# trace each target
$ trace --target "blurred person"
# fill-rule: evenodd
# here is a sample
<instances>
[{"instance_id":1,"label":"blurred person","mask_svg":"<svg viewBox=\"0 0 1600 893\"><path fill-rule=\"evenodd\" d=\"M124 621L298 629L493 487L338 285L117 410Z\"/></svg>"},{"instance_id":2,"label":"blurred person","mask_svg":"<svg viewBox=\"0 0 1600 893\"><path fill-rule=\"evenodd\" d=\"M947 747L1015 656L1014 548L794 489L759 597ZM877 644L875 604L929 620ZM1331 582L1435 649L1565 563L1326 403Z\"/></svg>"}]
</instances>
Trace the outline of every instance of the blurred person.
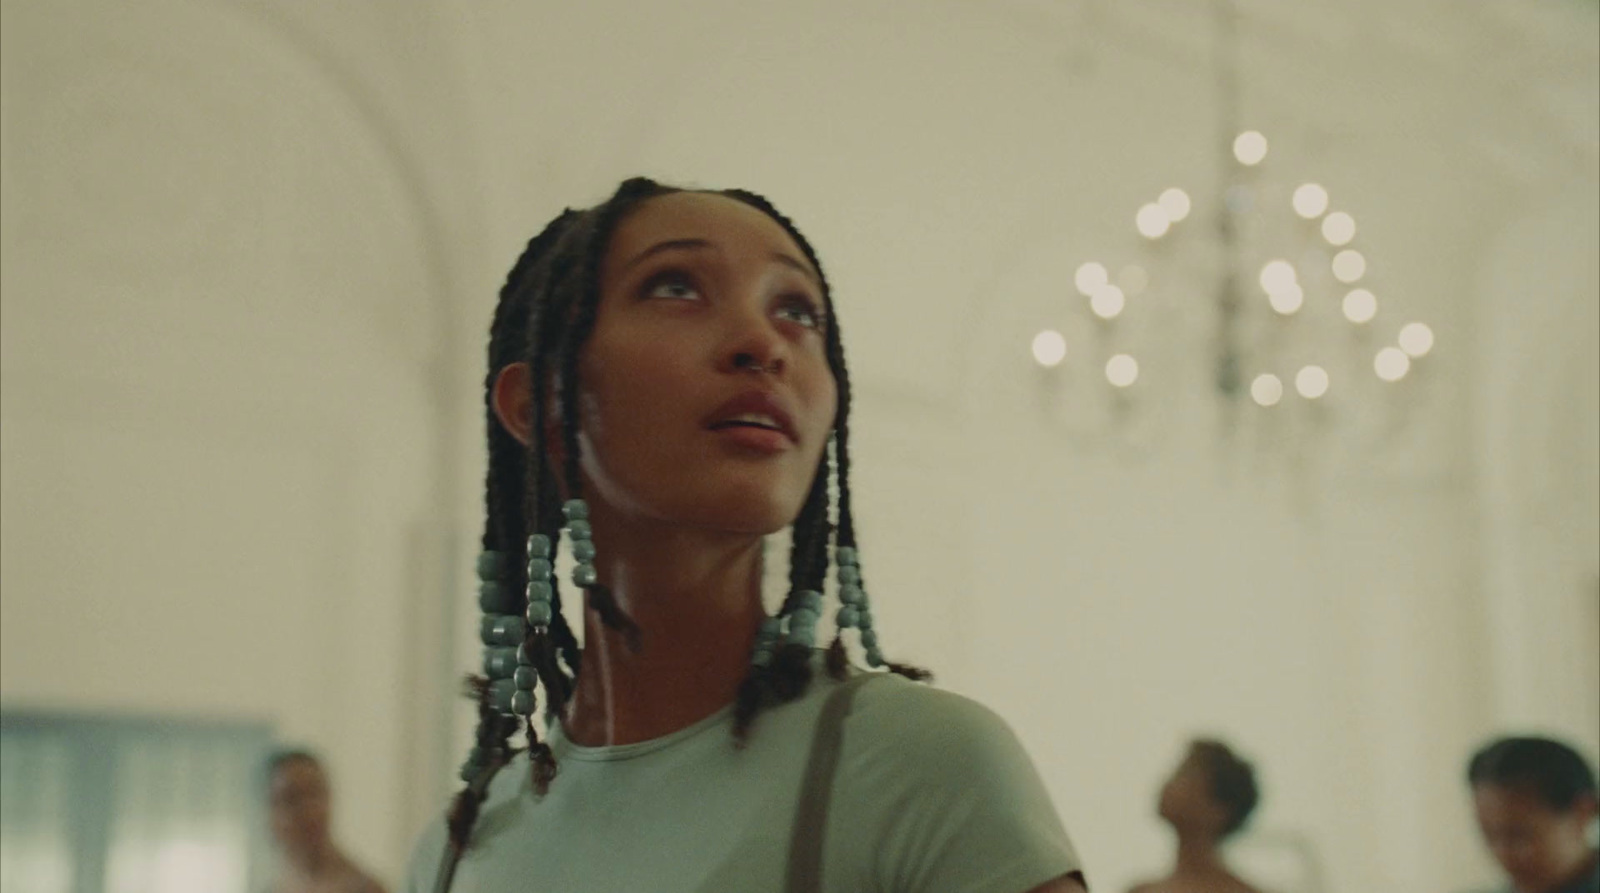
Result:
<instances>
[{"instance_id":1,"label":"blurred person","mask_svg":"<svg viewBox=\"0 0 1600 893\"><path fill-rule=\"evenodd\" d=\"M1467 772L1478 824L1487 847L1508 878L1507 893L1600 893L1600 859L1591 832L1598 811L1594 769L1571 746L1543 737L1505 737L1487 744L1470 759Z\"/></svg>"},{"instance_id":2,"label":"blurred person","mask_svg":"<svg viewBox=\"0 0 1600 893\"><path fill-rule=\"evenodd\" d=\"M1158 815L1171 826L1177 837L1177 852L1173 871L1165 877L1136 885L1130 893L1260 893L1232 872L1223 858L1222 844L1242 828L1260 800L1253 768L1222 742L1200 738L1192 742L1183 760L1163 787L1158 802Z\"/></svg>"},{"instance_id":3,"label":"blurred person","mask_svg":"<svg viewBox=\"0 0 1600 893\"><path fill-rule=\"evenodd\" d=\"M1005 722L973 701L923 685L927 672L885 659L866 594L851 505L849 387L832 295L812 247L789 220L753 192L680 190L637 177L595 208L563 212L529 243L501 290L490 336L485 402L489 457L479 590L485 675L471 682L480 717L460 794L415 848L408 891L632 890L675 893L961 890L970 893L1082 893L1079 862L1033 764ZM790 530L789 583L776 616L768 616L762 593L764 537ZM585 638L580 650L552 570L563 537L569 545ZM838 635L823 649L815 642L830 570L839 588ZM542 690L546 741L532 723ZM873 671L853 665L847 632Z\"/></svg>"},{"instance_id":4,"label":"blurred person","mask_svg":"<svg viewBox=\"0 0 1600 893\"><path fill-rule=\"evenodd\" d=\"M268 889L272 893L385 893L384 888L341 852L330 837L330 787L326 773L319 759L306 750L286 750L273 755L268 762L268 790L271 834L282 858L280 874Z\"/></svg>"}]
</instances>

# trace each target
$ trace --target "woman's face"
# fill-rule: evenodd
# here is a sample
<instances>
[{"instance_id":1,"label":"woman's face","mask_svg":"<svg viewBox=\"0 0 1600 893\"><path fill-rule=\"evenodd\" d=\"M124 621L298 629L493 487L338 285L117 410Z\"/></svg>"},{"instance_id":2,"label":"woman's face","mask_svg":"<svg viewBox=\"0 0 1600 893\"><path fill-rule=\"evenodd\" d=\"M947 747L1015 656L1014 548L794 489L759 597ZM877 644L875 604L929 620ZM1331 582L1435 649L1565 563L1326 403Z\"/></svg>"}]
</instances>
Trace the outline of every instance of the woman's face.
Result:
<instances>
[{"instance_id":1,"label":"woman's face","mask_svg":"<svg viewBox=\"0 0 1600 893\"><path fill-rule=\"evenodd\" d=\"M593 332L580 357L580 447L586 494L609 510L631 518L733 533L768 534L789 525L799 512L833 425L837 404L836 383L825 356L826 311L818 274L783 228L759 210L722 195L677 192L642 202L616 227L601 266L600 300Z\"/></svg>"},{"instance_id":2,"label":"woman's face","mask_svg":"<svg viewBox=\"0 0 1600 893\"><path fill-rule=\"evenodd\" d=\"M329 789L326 776L318 763L305 759L291 759L274 770L270 783L269 796L271 828L275 839L286 849L296 852L312 852L324 846L329 838Z\"/></svg>"},{"instance_id":3,"label":"woman's face","mask_svg":"<svg viewBox=\"0 0 1600 893\"><path fill-rule=\"evenodd\" d=\"M1191 751L1162 788L1158 804L1158 814L1174 826L1184 830L1213 834L1219 832L1224 819L1222 811L1211 793L1210 776L1202 757Z\"/></svg>"}]
</instances>

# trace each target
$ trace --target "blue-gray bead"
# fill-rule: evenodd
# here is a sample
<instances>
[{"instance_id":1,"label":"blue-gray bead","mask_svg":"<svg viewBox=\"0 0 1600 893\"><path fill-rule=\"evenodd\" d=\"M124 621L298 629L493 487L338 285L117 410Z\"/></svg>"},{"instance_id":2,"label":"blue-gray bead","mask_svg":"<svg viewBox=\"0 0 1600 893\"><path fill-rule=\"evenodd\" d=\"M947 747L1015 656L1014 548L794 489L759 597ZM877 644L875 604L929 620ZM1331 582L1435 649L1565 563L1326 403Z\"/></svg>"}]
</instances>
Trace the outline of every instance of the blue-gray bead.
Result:
<instances>
[{"instance_id":1,"label":"blue-gray bead","mask_svg":"<svg viewBox=\"0 0 1600 893\"><path fill-rule=\"evenodd\" d=\"M758 636L775 636L782 632L782 623L780 619L775 617L769 617L764 619L760 625L758 632Z\"/></svg>"},{"instance_id":2,"label":"blue-gray bead","mask_svg":"<svg viewBox=\"0 0 1600 893\"><path fill-rule=\"evenodd\" d=\"M519 688L513 692L510 701L510 712L518 716L528 716L534 711L535 699L531 691Z\"/></svg>"},{"instance_id":3,"label":"blue-gray bead","mask_svg":"<svg viewBox=\"0 0 1600 893\"><path fill-rule=\"evenodd\" d=\"M841 565L837 570L837 580L842 585L855 585L859 584L861 580L860 571L856 566L846 565Z\"/></svg>"},{"instance_id":4,"label":"blue-gray bead","mask_svg":"<svg viewBox=\"0 0 1600 893\"><path fill-rule=\"evenodd\" d=\"M547 603L551 601L553 593L553 589L550 583L546 581L529 582L527 589L527 599L528 603L542 602Z\"/></svg>"},{"instance_id":5,"label":"blue-gray bead","mask_svg":"<svg viewBox=\"0 0 1600 893\"><path fill-rule=\"evenodd\" d=\"M869 666L876 668L885 666L886 662L881 651L875 648L868 649L866 657Z\"/></svg>"},{"instance_id":6,"label":"blue-gray bead","mask_svg":"<svg viewBox=\"0 0 1600 893\"><path fill-rule=\"evenodd\" d=\"M581 499L574 499L568 501L564 504L562 509L564 517L570 521L584 520L588 518L588 507L585 501Z\"/></svg>"},{"instance_id":7,"label":"blue-gray bead","mask_svg":"<svg viewBox=\"0 0 1600 893\"><path fill-rule=\"evenodd\" d=\"M807 590L800 593L799 598L799 606L815 612L819 612L823 603L823 596L819 592Z\"/></svg>"},{"instance_id":8,"label":"blue-gray bead","mask_svg":"<svg viewBox=\"0 0 1600 893\"><path fill-rule=\"evenodd\" d=\"M814 626L820 618L819 613L806 607L801 607L791 613L789 626L791 630L797 625L810 625Z\"/></svg>"},{"instance_id":9,"label":"blue-gray bead","mask_svg":"<svg viewBox=\"0 0 1600 893\"><path fill-rule=\"evenodd\" d=\"M483 643L489 645L515 646L521 642L525 635L526 630L523 618L516 615L492 615L484 618L480 630Z\"/></svg>"},{"instance_id":10,"label":"blue-gray bead","mask_svg":"<svg viewBox=\"0 0 1600 893\"><path fill-rule=\"evenodd\" d=\"M530 667L538 665L533 653L528 643L523 643L517 647L517 656L519 665Z\"/></svg>"},{"instance_id":11,"label":"blue-gray bead","mask_svg":"<svg viewBox=\"0 0 1600 893\"><path fill-rule=\"evenodd\" d=\"M592 529L589 523L585 520L573 520L567 526L567 532L574 542L581 541L587 541L592 539Z\"/></svg>"},{"instance_id":12,"label":"blue-gray bead","mask_svg":"<svg viewBox=\"0 0 1600 893\"><path fill-rule=\"evenodd\" d=\"M534 558L529 560L527 573L529 581L545 581L551 577L553 570L553 565L547 558Z\"/></svg>"},{"instance_id":13,"label":"blue-gray bead","mask_svg":"<svg viewBox=\"0 0 1600 893\"><path fill-rule=\"evenodd\" d=\"M469 783L473 781L482 772L485 767L479 764L468 761L463 763L459 771L458 776L461 781Z\"/></svg>"},{"instance_id":14,"label":"blue-gray bead","mask_svg":"<svg viewBox=\"0 0 1600 893\"><path fill-rule=\"evenodd\" d=\"M511 679L494 680L490 684L489 692L491 704L501 713L511 713L511 697L519 690Z\"/></svg>"},{"instance_id":15,"label":"blue-gray bead","mask_svg":"<svg viewBox=\"0 0 1600 893\"><path fill-rule=\"evenodd\" d=\"M589 562L596 556L596 550L592 540L584 539L574 539L572 546L574 558L579 562Z\"/></svg>"},{"instance_id":16,"label":"blue-gray bead","mask_svg":"<svg viewBox=\"0 0 1600 893\"><path fill-rule=\"evenodd\" d=\"M547 625L551 622L553 616L551 604L546 601L533 601L528 604L525 617L529 624L534 626Z\"/></svg>"},{"instance_id":17,"label":"blue-gray bead","mask_svg":"<svg viewBox=\"0 0 1600 893\"><path fill-rule=\"evenodd\" d=\"M532 666L523 665L518 667L512 677L513 682L518 689L531 691L538 683L537 672Z\"/></svg>"},{"instance_id":18,"label":"blue-gray bead","mask_svg":"<svg viewBox=\"0 0 1600 893\"><path fill-rule=\"evenodd\" d=\"M772 651L765 649L759 649L753 654L751 662L753 666L762 667L770 665L773 658Z\"/></svg>"},{"instance_id":19,"label":"blue-gray bead","mask_svg":"<svg viewBox=\"0 0 1600 893\"><path fill-rule=\"evenodd\" d=\"M875 649L878 644L878 639L876 633L869 629L862 629L860 636L861 643L865 649Z\"/></svg>"},{"instance_id":20,"label":"blue-gray bead","mask_svg":"<svg viewBox=\"0 0 1600 893\"><path fill-rule=\"evenodd\" d=\"M860 617L857 625L860 630L867 631L871 631L874 627L873 616L868 606L862 605L860 608Z\"/></svg>"},{"instance_id":21,"label":"blue-gray bead","mask_svg":"<svg viewBox=\"0 0 1600 893\"><path fill-rule=\"evenodd\" d=\"M486 614L504 614L514 612L519 606L514 594L514 590L497 580L489 580L481 583L479 589L479 601L480 609Z\"/></svg>"},{"instance_id":22,"label":"blue-gray bead","mask_svg":"<svg viewBox=\"0 0 1600 893\"><path fill-rule=\"evenodd\" d=\"M597 584L598 580L597 570L593 564L585 563L579 563L573 571L573 583L580 587L590 587Z\"/></svg>"},{"instance_id":23,"label":"blue-gray bead","mask_svg":"<svg viewBox=\"0 0 1600 893\"><path fill-rule=\"evenodd\" d=\"M864 603L865 599L864 591L859 586L853 585L846 585L840 587L840 599L845 604L858 606Z\"/></svg>"},{"instance_id":24,"label":"blue-gray bead","mask_svg":"<svg viewBox=\"0 0 1600 893\"><path fill-rule=\"evenodd\" d=\"M836 549L835 558L836 564L843 566L854 566L858 564L857 551L851 547L840 547Z\"/></svg>"},{"instance_id":25,"label":"blue-gray bead","mask_svg":"<svg viewBox=\"0 0 1600 893\"><path fill-rule=\"evenodd\" d=\"M502 552L486 550L478 555L476 571L480 580L493 580L502 577L505 566L505 556Z\"/></svg>"},{"instance_id":26,"label":"blue-gray bead","mask_svg":"<svg viewBox=\"0 0 1600 893\"><path fill-rule=\"evenodd\" d=\"M508 678L513 675L518 665L518 649L514 647L494 647L485 649L483 661L483 670L486 675L494 679Z\"/></svg>"},{"instance_id":27,"label":"blue-gray bead","mask_svg":"<svg viewBox=\"0 0 1600 893\"><path fill-rule=\"evenodd\" d=\"M528 537L527 554L528 558L549 558L551 553L551 543L549 537L542 534L535 534Z\"/></svg>"},{"instance_id":28,"label":"blue-gray bead","mask_svg":"<svg viewBox=\"0 0 1600 893\"><path fill-rule=\"evenodd\" d=\"M852 628L856 626L859 620L860 615L858 609L850 605L845 605L839 609L836 615L836 619L837 625L841 628Z\"/></svg>"}]
</instances>

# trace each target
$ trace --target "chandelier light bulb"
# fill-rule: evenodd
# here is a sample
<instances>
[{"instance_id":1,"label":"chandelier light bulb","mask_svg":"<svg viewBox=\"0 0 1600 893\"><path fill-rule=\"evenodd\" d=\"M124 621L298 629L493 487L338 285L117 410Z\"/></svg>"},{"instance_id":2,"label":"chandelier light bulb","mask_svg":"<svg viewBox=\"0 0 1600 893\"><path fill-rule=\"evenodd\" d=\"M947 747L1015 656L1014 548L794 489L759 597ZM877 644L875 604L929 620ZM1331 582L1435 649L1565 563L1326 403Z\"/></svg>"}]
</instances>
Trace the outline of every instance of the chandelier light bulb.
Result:
<instances>
[{"instance_id":1,"label":"chandelier light bulb","mask_svg":"<svg viewBox=\"0 0 1600 893\"><path fill-rule=\"evenodd\" d=\"M1096 290L1090 301L1091 311L1101 319L1110 320L1120 315L1125 307L1125 296L1123 290L1115 285L1108 284Z\"/></svg>"},{"instance_id":2,"label":"chandelier light bulb","mask_svg":"<svg viewBox=\"0 0 1600 893\"><path fill-rule=\"evenodd\" d=\"M1158 203L1148 203L1140 208L1136 216L1136 226L1141 235L1152 240L1158 239L1167 233L1171 225L1171 221L1167 213Z\"/></svg>"},{"instance_id":3,"label":"chandelier light bulb","mask_svg":"<svg viewBox=\"0 0 1600 893\"><path fill-rule=\"evenodd\" d=\"M1346 284L1351 284L1360 280L1366 272L1366 260L1361 253L1352 249L1346 249L1336 254L1332 261L1331 266L1334 277L1339 281Z\"/></svg>"},{"instance_id":4,"label":"chandelier light bulb","mask_svg":"<svg viewBox=\"0 0 1600 893\"><path fill-rule=\"evenodd\" d=\"M1434 344L1434 334L1428 325L1418 322L1413 322L1403 327L1399 332L1398 343L1401 350L1412 358L1420 358L1429 353Z\"/></svg>"},{"instance_id":5,"label":"chandelier light bulb","mask_svg":"<svg viewBox=\"0 0 1600 893\"><path fill-rule=\"evenodd\" d=\"M1356 324L1364 324L1369 322L1375 317L1377 310L1377 300L1372 292L1363 288L1358 288L1349 292L1343 300L1343 312L1347 319Z\"/></svg>"},{"instance_id":6,"label":"chandelier light bulb","mask_svg":"<svg viewBox=\"0 0 1600 893\"><path fill-rule=\"evenodd\" d=\"M1162 192L1157 203L1164 212L1171 223L1180 222L1187 217L1191 209L1191 201L1189 196L1182 188L1172 187Z\"/></svg>"},{"instance_id":7,"label":"chandelier light bulb","mask_svg":"<svg viewBox=\"0 0 1600 893\"><path fill-rule=\"evenodd\" d=\"M1293 315L1302 308L1304 295L1303 290L1298 284L1292 282L1286 287L1269 293L1269 301L1273 309L1280 314L1286 316Z\"/></svg>"},{"instance_id":8,"label":"chandelier light bulb","mask_svg":"<svg viewBox=\"0 0 1600 893\"><path fill-rule=\"evenodd\" d=\"M1117 354L1109 359L1106 365L1106 376L1109 382L1116 387L1123 388L1129 387L1137 381L1139 373L1137 361L1131 356L1127 354Z\"/></svg>"},{"instance_id":9,"label":"chandelier light bulb","mask_svg":"<svg viewBox=\"0 0 1600 893\"><path fill-rule=\"evenodd\" d=\"M1277 376L1270 374L1263 374L1256 377L1252 383L1251 390L1252 399L1259 405L1265 407L1270 407L1279 403L1283 396L1284 390L1282 382Z\"/></svg>"},{"instance_id":10,"label":"chandelier light bulb","mask_svg":"<svg viewBox=\"0 0 1600 893\"><path fill-rule=\"evenodd\" d=\"M1053 330L1043 330L1034 337L1032 344L1032 351L1035 359L1042 367L1049 368L1057 366L1064 360L1067 351L1065 339L1060 332Z\"/></svg>"},{"instance_id":11,"label":"chandelier light bulb","mask_svg":"<svg viewBox=\"0 0 1600 893\"><path fill-rule=\"evenodd\" d=\"M1080 265L1076 270L1074 279L1077 290L1086 297L1093 295L1094 291L1106 284L1108 280L1108 274L1106 268L1100 263L1091 261Z\"/></svg>"},{"instance_id":12,"label":"chandelier light bulb","mask_svg":"<svg viewBox=\"0 0 1600 893\"><path fill-rule=\"evenodd\" d=\"M1325 188L1315 183L1305 183L1297 188L1293 195L1292 204L1295 211L1300 217L1309 220L1315 219L1323 214L1327 209L1329 202L1329 196Z\"/></svg>"},{"instance_id":13,"label":"chandelier light bulb","mask_svg":"<svg viewBox=\"0 0 1600 893\"><path fill-rule=\"evenodd\" d=\"M1267 294L1272 295L1297 285L1297 274L1292 264L1285 260L1278 259L1270 261L1263 266L1259 275L1260 285Z\"/></svg>"},{"instance_id":14,"label":"chandelier light bulb","mask_svg":"<svg viewBox=\"0 0 1600 893\"><path fill-rule=\"evenodd\" d=\"M1405 377L1410 368L1410 357L1403 351L1396 347L1386 347L1379 351L1374 362L1374 366L1377 376L1386 382L1396 382Z\"/></svg>"},{"instance_id":15,"label":"chandelier light bulb","mask_svg":"<svg viewBox=\"0 0 1600 893\"><path fill-rule=\"evenodd\" d=\"M1321 231L1325 240L1333 246L1343 246L1349 243L1354 237L1356 230L1355 220L1347 213L1341 211L1329 214L1324 218L1321 227Z\"/></svg>"},{"instance_id":16,"label":"chandelier light bulb","mask_svg":"<svg viewBox=\"0 0 1600 893\"><path fill-rule=\"evenodd\" d=\"M1296 376L1295 383L1297 392L1304 398L1312 400L1319 399L1327 393L1330 382L1329 375L1323 367L1312 365L1308 365L1300 370Z\"/></svg>"},{"instance_id":17,"label":"chandelier light bulb","mask_svg":"<svg viewBox=\"0 0 1600 893\"><path fill-rule=\"evenodd\" d=\"M1254 166L1260 163L1266 156L1268 149L1267 139L1260 132L1252 130L1238 134L1233 144L1234 155L1239 162L1246 166Z\"/></svg>"}]
</instances>

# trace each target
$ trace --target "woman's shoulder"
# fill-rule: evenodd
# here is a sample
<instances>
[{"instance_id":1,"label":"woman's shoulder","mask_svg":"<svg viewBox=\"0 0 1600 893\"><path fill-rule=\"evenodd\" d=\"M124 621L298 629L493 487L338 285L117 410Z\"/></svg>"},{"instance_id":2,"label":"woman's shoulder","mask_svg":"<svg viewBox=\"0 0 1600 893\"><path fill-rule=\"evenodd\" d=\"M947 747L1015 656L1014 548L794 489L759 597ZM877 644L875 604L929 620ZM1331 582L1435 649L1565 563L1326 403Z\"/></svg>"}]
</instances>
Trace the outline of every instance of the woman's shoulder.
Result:
<instances>
[{"instance_id":1,"label":"woman's shoulder","mask_svg":"<svg viewBox=\"0 0 1600 893\"><path fill-rule=\"evenodd\" d=\"M853 729L869 730L875 739L890 743L937 741L946 745L984 746L998 742L1008 744L1016 739L1008 724L991 708L967 696L892 674L883 674L864 684L854 699L848 722Z\"/></svg>"}]
</instances>

